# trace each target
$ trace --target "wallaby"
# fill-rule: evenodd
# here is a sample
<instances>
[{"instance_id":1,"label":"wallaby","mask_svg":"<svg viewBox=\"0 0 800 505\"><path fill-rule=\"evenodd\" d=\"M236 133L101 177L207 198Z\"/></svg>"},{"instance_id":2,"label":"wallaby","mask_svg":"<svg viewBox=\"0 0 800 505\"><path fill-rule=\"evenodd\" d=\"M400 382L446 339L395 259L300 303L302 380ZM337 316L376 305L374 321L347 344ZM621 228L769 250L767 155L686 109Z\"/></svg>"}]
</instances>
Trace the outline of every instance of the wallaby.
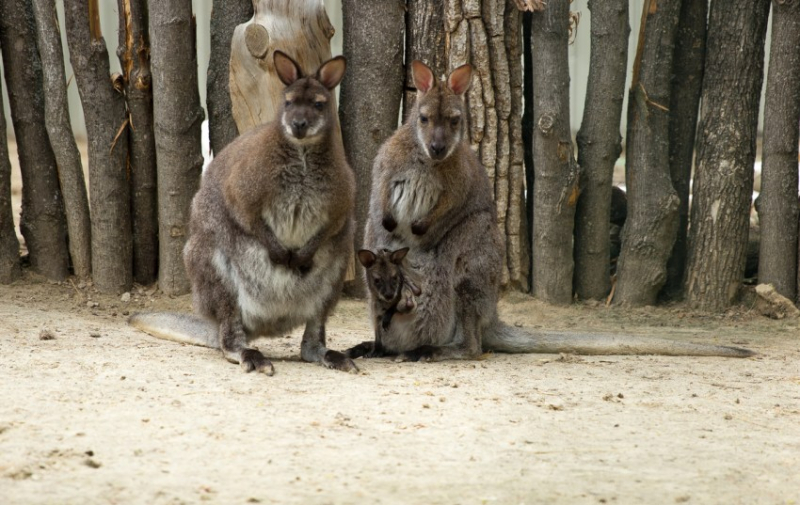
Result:
<instances>
[{"instance_id":1,"label":"wallaby","mask_svg":"<svg viewBox=\"0 0 800 505\"><path fill-rule=\"evenodd\" d=\"M420 295L421 291L403 264L408 248L403 248L395 251L381 249L375 252L368 250L358 250L357 256L364 269L368 288L376 303L372 307L372 319L375 326L375 341L362 343L358 349L350 349L347 354L351 358L359 357L369 354L369 358L383 355L381 344L381 334L390 327L392 319L398 314L406 314L412 311L416 306L415 297Z\"/></svg>"},{"instance_id":2,"label":"wallaby","mask_svg":"<svg viewBox=\"0 0 800 505\"><path fill-rule=\"evenodd\" d=\"M484 351L607 354L705 355L743 357L753 355L749 350L722 346L693 344L628 336L568 334L562 333L537 334L502 323L497 316L503 249L491 187L485 171L467 143L466 124L467 112L463 97L470 84L472 69L468 64L455 69L444 82L437 82L429 67L415 60L411 65L413 80L417 89L417 100L406 122L382 146L374 163L369 215L365 233L365 248L374 250L380 247L395 249L409 246L407 261L421 282L421 294L407 324L393 324L381 334L380 348L387 354L396 354L398 360L473 359ZM357 356L370 345L366 342L347 351L350 356ZM380 310L380 300L370 291L372 311Z\"/></svg>"},{"instance_id":3,"label":"wallaby","mask_svg":"<svg viewBox=\"0 0 800 505\"><path fill-rule=\"evenodd\" d=\"M281 335L304 323L305 327L301 347L301 359L345 371L357 371L355 364L342 353L325 348L325 325L328 315L338 301L353 241L354 175L346 161L337 130L333 91L342 79L346 64L342 56L327 61L312 75L306 77L297 62L279 50L272 56L278 77L284 83L283 104L276 119L237 138L214 159L203 176L201 186L192 203L188 238L183 255L192 287L194 311L201 317L176 314L136 314L130 318L130 324L156 336L221 349L225 358L242 366L244 370L273 374L273 364L256 349L247 346L255 337Z\"/></svg>"}]
</instances>

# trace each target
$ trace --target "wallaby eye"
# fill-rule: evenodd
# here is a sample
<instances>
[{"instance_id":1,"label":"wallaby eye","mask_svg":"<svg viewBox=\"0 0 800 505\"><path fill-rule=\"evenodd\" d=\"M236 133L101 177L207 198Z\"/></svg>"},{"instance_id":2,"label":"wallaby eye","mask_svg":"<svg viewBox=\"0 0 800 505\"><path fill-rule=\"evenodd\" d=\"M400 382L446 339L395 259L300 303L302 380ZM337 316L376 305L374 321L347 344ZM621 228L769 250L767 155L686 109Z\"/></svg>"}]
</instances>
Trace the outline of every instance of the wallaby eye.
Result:
<instances>
[{"instance_id":1,"label":"wallaby eye","mask_svg":"<svg viewBox=\"0 0 800 505\"><path fill-rule=\"evenodd\" d=\"M288 100L286 101L285 102L285 107L287 108L291 106L292 102Z\"/></svg>"},{"instance_id":2,"label":"wallaby eye","mask_svg":"<svg viewBox=\"0 0 800 505\"><path fill-rule=\"evenodd\" d=\"M422 124L427 124L429 120L429 119L427 116L421 115L419 119Z\"/></svg>"},{"instance_id":3,"label":"wallaby eye","mask_svg":"<svg viewBox=\"0 0 800 505\"><path fill-rule=\"evenodd\" d=\"M314 107L318 110L322 110L324 106L324 102L318 101L314 103Z\"/></svg>"},{"instance_id":4,"label":"wallaby eye","mask_svg":"<svg viewBox=\"0 0 800 505\"><path fill-rule=\"evenodd\" d=\"M458 125L460 120L460 117L456 116L451 118L450 123L454 127Z\"/></svg>"},{"instance_id":5,"label":"wallaby eye","mask_svg":"<svg viewBox=\"0 0 800 505\"><path fill-rule=\"evenodd\" d=\"M374 278L374 283L376 287L378 287L382 286L382 280L379 278Z\"/></svg>"}]
</instances>

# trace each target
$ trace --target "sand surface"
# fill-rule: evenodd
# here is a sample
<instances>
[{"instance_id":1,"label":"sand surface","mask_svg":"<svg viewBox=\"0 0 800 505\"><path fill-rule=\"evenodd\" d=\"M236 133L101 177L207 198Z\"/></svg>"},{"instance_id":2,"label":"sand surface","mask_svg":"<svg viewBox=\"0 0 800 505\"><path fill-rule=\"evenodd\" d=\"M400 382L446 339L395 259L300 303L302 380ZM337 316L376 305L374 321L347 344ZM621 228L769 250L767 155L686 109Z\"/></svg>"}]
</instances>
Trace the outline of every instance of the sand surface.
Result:
<instances>
[{"instance_id":1,"label":"sand surface","mask_svg":"<svg viewBox=\"0 0 800 505\"><path fill-rule=\"evenodd\" d=\"M55 285L28 274L22 282L0 288L0 499L3 504L361 503L478 504L564 503L796 503L800 498L800 337L797 320L773 321L742 306L720 317L686 312L682 307L623 309L590 304L554 308L523 295L508 295L500 306L505 320L532 328L619 332L752 347L759 355L746 359L670 357L586 357L547 355L492 355L482 361L398 364L385 359L358 361L361 374L346 374L299 361L300 332L256 343L275 362L275 377L245 373L213 350L158 340L125 325L128 314L140 310L190 310L190 297L167 298L150 288L135 288L129 300L100 294L75 280ZM341 350L371 337L363 301L343 300L328 324L328 346Z\"/></svg>"}]
</instances>

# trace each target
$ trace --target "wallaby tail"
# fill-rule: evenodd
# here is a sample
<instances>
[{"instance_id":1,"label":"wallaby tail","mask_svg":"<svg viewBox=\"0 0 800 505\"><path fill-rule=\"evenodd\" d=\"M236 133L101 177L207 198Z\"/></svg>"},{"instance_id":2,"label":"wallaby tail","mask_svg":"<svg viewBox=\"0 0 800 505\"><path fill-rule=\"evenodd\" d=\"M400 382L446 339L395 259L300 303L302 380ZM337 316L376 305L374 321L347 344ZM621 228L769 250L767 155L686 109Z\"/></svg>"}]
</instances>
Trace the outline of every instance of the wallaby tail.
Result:
<instances>
[{"instance_id":1,"label":"wallaby tail","mask_svg":"<svg viewBox=\"0 0 800 505\"><path fill-rule=\"evenodd\" d=\"M483 348L488 351L515 353L570 353L584 355L658 355L681 356L712 356L745 358L754 355L753 351L743 348L706 344L699 344L630 335L598 334L586 334L561 332L534 333L523 329L510 326L499 321L488 330L483 338Z\"/></svg>"},{"instance_id":2,"label":"wallaby tail","mask_svg":"<svg viewBox=\"0 0 800 505\"><path fill-rule=\"evenodd\" d=\"M189 344L214 348L219 348L218 337L218 328L216 324L192 314L174 313L136 313L130 316L128 323L132 326L158 338Z\"/></svg>"}]
</instances>

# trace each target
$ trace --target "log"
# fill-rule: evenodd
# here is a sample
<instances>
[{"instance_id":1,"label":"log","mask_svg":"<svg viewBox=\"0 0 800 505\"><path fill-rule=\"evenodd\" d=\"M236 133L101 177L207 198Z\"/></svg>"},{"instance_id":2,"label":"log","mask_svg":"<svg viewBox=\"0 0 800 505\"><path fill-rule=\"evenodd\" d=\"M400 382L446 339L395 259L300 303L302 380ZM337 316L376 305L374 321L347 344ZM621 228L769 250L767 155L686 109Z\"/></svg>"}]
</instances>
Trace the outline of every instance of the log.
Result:
<instances>
[{"instance_id":1,"label":"log","mask_svg":"<svg viewBox=\"0 0 800 505\"><path fill-rule=\"evenodd\" d=\"M233 118L229 83L230 75L231 42L236 26L245 22L253 16L253 2L249 0L214 0L210 22L210 55L207 75L206 96L206 103L208 114L210 146L213 153L218 153L239 134Z\"/></svg>"},{"instance_id":2,"label":"log","mask_svg":"<svg viewBox=\"0 0 800 505\"><path fill-rule=\"evenodd\" d=\"M45 115L47 133L58 165L58 175L64 200L69 241L69 250L75 276L87 280L91 275L91 225L88 198L81 156L71 127L67 96L62 42L54 0L33 0L33 6L36 20L38 48L43 67Z\"/></svg>"},{"instance_id":3,"label":"log","mask_svg":"<svg viewBox=\"0 0 800 505\"><path fill-rule=\"evenodd\" d=\"M628 21L628 0L595 0L588 3L591 14L591 49L587 90L583 118L576 140L578 148L578 163L582 171L580 196L577 204L574 255L575 262L574 289L577 296L582 299L604 299L611 289L610 276L610 220L613 170L622 149L621 144L620 124L627 67L627 52L630 29Z\"/></svg>"},{"instance_id":4,"label":"log","mask_svg":"<svg viewBox=\"0 0 800 505\"><path fill-rule=\"evenodd\" d=\"M125 133L128 123L123 94L114 87L109 74L109 61L105 43L100 29L97 0L90 0L88 4L81 0L64 0L67 38L71 60L83 106L88 138L90 198L92 221L92 272L95 286L102 292L121 293L130 290L132 283L132 249L129 184L127 175L128 143Z\"/></svg>"},{"instance_id":5,"label":"log","mask_svg":"<svg viewBox=\"0 0 800 505\"><path fill-rule=\"evenodd\" d=\"M763 78L764 46L770 3L760 0L740 0L724 2L716 0L711 3L708 25L707 52L702 90L701 109L691 211L685 292L686 301L692 308L713 311L723 311L736 300L744 272L753 184L753 166L755 158L759 102Z\"/></svg>"},{"instance_id":6,"label":"log","mask_svg":"<svg viewBox=\"0 0 800 505\"><path fill-rule=\"evenodd\" d=\"M797 227L798 219L798 151L800 112L800 2L773 1L770 59L766 90L763 147L763 162L759 211L759 220L761 232L758 278L760 283L772 284L778 293L792 300L797 297L798 241Z\"/></svg>"},{"instance_id":7,"label":"log","mask_svg":"<svg viewBox=\"0 0 800 505\"><path fill-rule=\"evenodd\" d=\"M130 124L127 134L130 148L129 155L129 164L131 199L133 256L133 278L138 284L149 285L156 281L158 272L158 216L156 159L153 117L152 77L150 67L150 49L146 0L118 0L119 20L120 25L118 54L123 74L125 96Z\"/></svg>"},{"instance_id":8,"label":"log","mask_svg":"<svg viewBox=\"0 0 800 505\"><path fill-rule=\"evenodd\" d=\"M648 0L643 5L642 22L628 103L628 124L626 161L627 217L622 233L622 246L617 268L617 280L613 302L638 306L653 305L666 280L666 265L677 234L679 199L672 185L669 164L669 117L670 77L672 70L673 51L681 4L681 0Z\"/></svg>"},{"instance_id":9,"label":"log","mask_svg":"<svg viewBox=\"0 0 800 505\"><path fill-rule=\"evenodd\" d=\"M403 89L404 68L403 60L404 6L402 1L361 2L357 0L345 0L343 4L344 39L344 53L351 71L346 72L341 87L340 117L344 147L350 164L356 174L357 188L355 213L356 229L354 240L354 249L361 249L369 205L371 183L372 163L381 145L396 130ZM362 267L358 264L358 273L350 290L352 295L362 296L366 294L361 273Z\"/></svg>"},{"instance_id":10,"label":"log","mask_svg":"<svg viewBox=\"0 0 800 505\"><path fill-rule=\"evenodd\" d=\"M15 230L11 198L11 165L8 152L6 122L3 102L0 98L0 284L8 284L21 277L21 270L19 253L20 245ZM2 96L2 80L0 80L0 96Z\"/></svg>"},{"instance_id":11,"label":"log","mask_svg":"<svg viewBox=\"0 0 800 505\"><path fill-rule=\"evenodd\" d=\"M22 212L20 220L20 229L24 238L33 270L52 280L63 280L68 274L67 230L61 191L59 186L56 161L46 132L42 67L36 44L36 31L32 3L21 0L5 0L0 3L0 49L2 53L12 121L17 142L22 180Z\"/></svg>"},{"instance_id":12,"label":"log","mask_svg":"<svg viewBox=\"0 0 800 505\"><path fill-rule=\"evenodd\" d=\"M182 253L187 238L191 200L198 189L203 163L200 140L204 114L200 104L197 80L197 60L195 42L195 29L191 0L150 0L148 4L153 82L154 130L156 140L159 237L159 288L167 295L177 295L189 292L190 284L186 274Z\"/></svg>"},{"instance_id":13,"label":"log","mask_svg":"<svg viewBox=\"0 0 800 505\"><path fill-rule=\"evenodd\" d=\"M534 120L533 153L535 173L533 231L531 239L532 263L532 294L543 301L560 304L570 303L572 299L573 259L572 248L575 208L578 196L578 167L573 155L569 118L569 71L568 66L569 0L549 0L544 11L532 13L532 42L537 54L533 62L533 116Z\"/></svg>"}]
</instances>

